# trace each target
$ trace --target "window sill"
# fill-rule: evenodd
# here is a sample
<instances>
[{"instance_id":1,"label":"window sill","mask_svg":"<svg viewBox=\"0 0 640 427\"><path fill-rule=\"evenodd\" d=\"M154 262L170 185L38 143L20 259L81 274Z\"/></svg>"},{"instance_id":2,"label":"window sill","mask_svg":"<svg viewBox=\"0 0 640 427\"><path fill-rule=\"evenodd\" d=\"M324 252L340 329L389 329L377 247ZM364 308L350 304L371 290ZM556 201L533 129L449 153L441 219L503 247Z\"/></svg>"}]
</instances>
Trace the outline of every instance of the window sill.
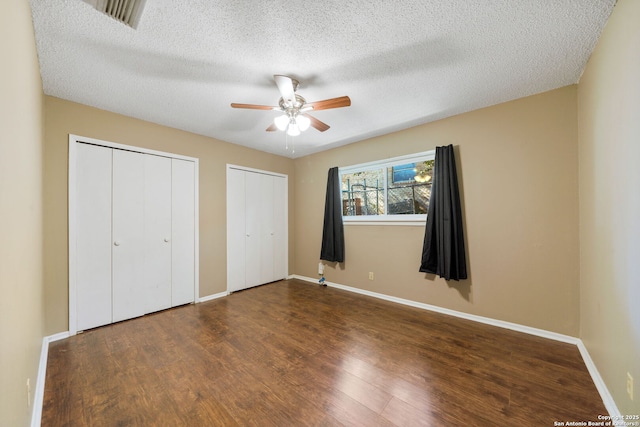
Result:
<instances>
[{"instance_id":1,"label":"window sill","mask_svg":"<svg viewBox=\"0 0 640 427\"><path fill-rule=\"evenodd\" d=\"M382 225L386 226L390 225L413 226L426 226L426 215L402 215L397 217L383 216L349 216L347 217L343 216L343 221L344 225Z\"/></svg>"}]
</instances>

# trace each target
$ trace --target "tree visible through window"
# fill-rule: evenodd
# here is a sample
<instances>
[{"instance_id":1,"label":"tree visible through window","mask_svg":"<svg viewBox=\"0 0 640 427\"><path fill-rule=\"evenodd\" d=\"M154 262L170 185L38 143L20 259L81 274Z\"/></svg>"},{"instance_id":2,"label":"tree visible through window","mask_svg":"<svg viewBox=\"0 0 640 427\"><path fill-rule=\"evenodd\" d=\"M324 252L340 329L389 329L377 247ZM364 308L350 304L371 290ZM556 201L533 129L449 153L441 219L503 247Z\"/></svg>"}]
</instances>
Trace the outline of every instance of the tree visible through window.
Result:
<instances>
[{"instance_id":1,"label":"tree visible through window","mask_svg":"<svg viewBox=\"0 0 640 427\"><path fill-rule=\"evenodd\" d=\"M344 218L353 217L366 217L387 218L400 215L426 215L428 208L434 164L434 152L427 152L378 162L341 168L341 175L343 214Z\"/></svg>"}]
</instances>

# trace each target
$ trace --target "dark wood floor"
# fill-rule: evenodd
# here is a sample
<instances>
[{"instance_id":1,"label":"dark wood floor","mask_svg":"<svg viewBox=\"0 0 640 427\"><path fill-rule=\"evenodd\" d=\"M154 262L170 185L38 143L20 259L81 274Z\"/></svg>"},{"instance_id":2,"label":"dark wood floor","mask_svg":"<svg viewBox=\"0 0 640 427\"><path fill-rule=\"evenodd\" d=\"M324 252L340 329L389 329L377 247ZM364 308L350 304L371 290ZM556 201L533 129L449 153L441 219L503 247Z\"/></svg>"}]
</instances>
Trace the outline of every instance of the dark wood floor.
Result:
<instances>
[{"instance_id":1,"label":"dark wood floor","mask_svg":"<svg viewBox=\"0 0 640 427\"><path fill-rule=\"evenodd\" d=\"M553 426L555 421L594 421L606 411L576 346L565 344L342 291L291 280L235 293L228 297L196 305L190 305L92 330L50 345L42 419L42 426L421 426Z\"/></svg>"}]
</instances>

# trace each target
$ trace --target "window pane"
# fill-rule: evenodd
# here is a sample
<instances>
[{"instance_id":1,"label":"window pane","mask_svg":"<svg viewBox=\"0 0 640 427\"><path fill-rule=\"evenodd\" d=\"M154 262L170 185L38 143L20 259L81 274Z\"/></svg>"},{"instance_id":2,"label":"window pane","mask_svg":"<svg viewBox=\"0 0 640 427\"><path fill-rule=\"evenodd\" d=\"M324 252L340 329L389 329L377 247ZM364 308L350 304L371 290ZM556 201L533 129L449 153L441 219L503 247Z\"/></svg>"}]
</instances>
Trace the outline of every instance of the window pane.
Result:
<instances>
[{"instance_id":1,"label":"window pane","mask_svg":"<svg viewBox=\"0 0 640 427\"><path fill-rule=\"evenodd\" d=\"M342 191L343 215L347 223L360 223L360 224L385 222L411 225L415 222L422 221L427 214L431 189L434 165L435 150L418 153L340 168Z\"/></svg>"},{"instance_id":2,"label":"window pane","mask_svg":"<svg viewBox=\"0 0 640 427\"><path fill-rule=\"evenodd\" d=\"M416 175L416 163L409 163L407 164L395 166L391 168L392 174L390 182L393 183L402 183L413 182Z\"/></svg>"},{"instance_id":3,"label":"window pane","mask_svg":"<svg viewBox=\"0 0 640 427\"><path fill-rule=\"evenodd\" d=\"M388 202L388 215L416 214L426 214L428 210L429 199L431 191L431 184L434 160L424 161L399 165L388 168L388 190L387 194Z\"/></svg>"},{"instance_id":4,"label":"window pane","mask_svg":"<svg viewBox=\"0 0 640 427\"><path fill-rule=\"evenodd\" d=\"M378 169L342 174L342 190L343 216L372 215L384 215L384 169Z\"/></svg>"}]
</instances>

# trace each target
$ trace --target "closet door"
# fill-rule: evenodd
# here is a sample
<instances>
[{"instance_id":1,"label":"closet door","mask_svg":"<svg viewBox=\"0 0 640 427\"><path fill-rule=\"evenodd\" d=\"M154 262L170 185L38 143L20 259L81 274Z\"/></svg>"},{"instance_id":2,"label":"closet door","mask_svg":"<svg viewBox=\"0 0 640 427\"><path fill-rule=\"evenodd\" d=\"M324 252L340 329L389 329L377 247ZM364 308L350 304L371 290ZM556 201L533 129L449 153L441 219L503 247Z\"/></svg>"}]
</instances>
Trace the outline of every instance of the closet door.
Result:
<instances>
[{"instance_id":1,"label":"closet door","mask_svg":"<svg viewBox=\"0 0 640 427\"><path fill-rule=\"evenodd\" d=\"M171 164L171 184L172 188L171 213L171 265L171 306L175 306L189 303L195 300L195 198L195 164L191 161L172 159Z\"/></svg>"},{"instance_id":2,"label":"closet door","mask_svg":"<svg viewBox=\"0 0 640 427\"><path fill-rule=\"evenodd\" d=\"M287 210L288 190L286 177L256 171L244 170L233 167L227 167L227 290L232 292L286 278L287 274L287 231L288 223Z\"/></svg>"},{"instance_id":3,"label":"closet door","mask_svg":"<svg viewBox=\"0 0 640 427\"><path fill-rule=\"evenodd\" d=\"M172 162L170 158L152 155L144 155L144 259L144 298L138 302L145 306L145 313L157 311L171 307L172 287L172 249L171 245L172 219L171 211L172 203Z\"/></svg>"},{"instance_id":4,"label":"closet door","mask_svg":"<svg viewBox=\"0 0 640 427\"><path fill-rule=\"evenodd\" d=\"M264 283L261 280L263 276L261 270L262 263L261 259L262 255L262 248L263 222L262 218L263 212L263 198L261 197L262 185L261 181L265 175L259 173L249 172L245 172L245 230L246 234L245 249L245 281L244 288L252 287Z\"/></svg>"},{"instance_id":5,"label":"closet door","mask_svg":"<svg viewBox=\"0 0 640 427\"><path fill-rule=\"evenodd\" d=\"M246 215L245 190L245 172L237 169L227 168L227 227L227 291L234 292L245 288L245 272L246 240L247 240L245 227Z\"/></svg>"},{"instance_id":6,"label":"closet door","mask_svg":"<svg viewBox=\"0 0 640 427\"><path fill-rule=\"evenodd\" d=\"M259 283L268 283L276 280L276 276L274 268L274 261L275 257L274 248L275 221L274 198L274 182L275 178L271 175L260 175L260 202L259 211L260 215L258 220L260 221L260 252L258 261L260 266L260 278Z\"/></svg>"},{"instance_id":7,"label":"closet door","mask_svg":"<svg viewBox=\"0 0 640 427\"><path fill-rule=\"evenodd\" d=\"M144 279L145 262L144 249L145 245L144 234L144 185L145 179L143 154L115 149L113 153L113 200L112 211L113 215L112 288L113 322L119 321L143 315L146 310L145 299L147 295Z\"/></svg>"},{"instance_id":8,"label":"closet door","mask_svg":"<svg viewBox=\"0 0 640 427\"><path fill-rule=\"evenodd\" d=\"M185 157L175 158L173 154L145 150L88 138L80 138L70 134L69 141L69 330L71 334L88 329L132 318L194 301L197 294L198 278L197 170L198 159Z\"/></svg>"},{"instance_id":9,"label":"closet door","mask_svg":"<svg viewBox=\"0 0 640 427\"><path fill-rule=\"evenodd\" d=\"M77 233L75 242L69 242L76 245L76 270L69 274L76 274L76 306L69 309L76 309L76 327L79 331L107 324L112 322L111 264L112 241L111 236L112 149L88 144L77 144L76 155L76 227Z\"/></svg>"},{"instance_id":10,"label":"closet door","mask_svg":"<svg viewBox=\"0 0 640 427\"><path fill-rule=\"evenodd\" d=\"M273 183L274 192L273 199L273 213L275 220L273 226L273 254L274 275L273 280L285 279L288 275L287 267L288 263L288 250L287 231L288 205L287 201L288 193L288 186L287 179L283 177L273 176Z\"/></svg>"}]
</instances>

